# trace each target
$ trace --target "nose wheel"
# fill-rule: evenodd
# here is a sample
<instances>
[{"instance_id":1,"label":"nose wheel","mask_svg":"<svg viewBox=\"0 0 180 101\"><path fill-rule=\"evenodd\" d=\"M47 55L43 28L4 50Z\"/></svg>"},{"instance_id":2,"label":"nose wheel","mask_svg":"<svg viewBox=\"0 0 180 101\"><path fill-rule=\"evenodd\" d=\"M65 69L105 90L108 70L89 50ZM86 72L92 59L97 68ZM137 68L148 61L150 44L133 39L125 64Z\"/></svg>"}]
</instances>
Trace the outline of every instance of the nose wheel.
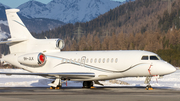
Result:
<instances>
[{"instance_id":1,"label":"nose wheel","mask_svg":"<svg viewBox=\"0 0 180 101\"><path fill-rule=\"evenodd\" d=\"M147 85L145 89L148 90L152 90L154 89L150 86L152 85Z\"/></svg>"}]
</instances>

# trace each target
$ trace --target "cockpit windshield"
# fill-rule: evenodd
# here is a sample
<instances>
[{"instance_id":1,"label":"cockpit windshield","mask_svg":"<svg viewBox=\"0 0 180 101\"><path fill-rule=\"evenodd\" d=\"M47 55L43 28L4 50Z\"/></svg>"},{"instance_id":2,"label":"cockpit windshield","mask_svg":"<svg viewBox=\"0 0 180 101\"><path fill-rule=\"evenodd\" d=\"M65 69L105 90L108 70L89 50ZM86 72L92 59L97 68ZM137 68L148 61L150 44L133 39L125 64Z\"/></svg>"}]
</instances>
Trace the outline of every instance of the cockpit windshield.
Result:
<instances>
[{"instance_id":1,"label":"cockpit windshield","mask_svg":"<svg viewBox=\"0 0 180 101\"><path fill-rule=\"evenodd\" d=\"M156 57L158 56L150 56L150 60L160 60Z\"/></svg>"},{"instance_id":2,"label":"cockpit windshield","mask_svg":"<svg viewBox=\"0 0 180 101\"><path fill-rule=\"evenodd\" d=\"M142 56L141 60L148 60L148 56Z\"/></svg>"},{"instance_id":3,"label":"cockpit windshield","mask_svg":"<svg viewBox=\"0 0 180 101\"><path fill-rule=\"evenodd\" d=\"M151 56L142 56L141 60L160 60L162 58L157 57L159 56L153 55Z\"/></svg>"}]
</instances>

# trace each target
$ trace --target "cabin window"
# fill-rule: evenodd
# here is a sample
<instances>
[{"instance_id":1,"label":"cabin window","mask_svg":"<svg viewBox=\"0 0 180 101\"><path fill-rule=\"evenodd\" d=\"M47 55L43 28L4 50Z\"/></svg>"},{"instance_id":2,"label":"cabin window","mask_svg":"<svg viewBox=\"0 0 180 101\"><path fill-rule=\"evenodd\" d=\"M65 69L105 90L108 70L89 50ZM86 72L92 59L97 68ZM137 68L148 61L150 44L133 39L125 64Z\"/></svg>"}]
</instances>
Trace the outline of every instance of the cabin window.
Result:
<instances>
[{"instance_id":1,"label":"cabin window","mask_svg":"<svg viewBox=\"0 0 180 101\"><path fill-rule=\"evenodd\" d=\"M93 59L91 59L90 61L92 64L93 60Z\"/></svg>"},{"instance_id":2,"label":"cabin window","mask_svg":"<svg viewBox=\"0 0 180 101\"><path fill-rule=\"evenodd\" d=\"M115 60L116 64L118 62L118 58L116 58Z\"/></svg>"},{"instance_id":3,"label":"cabin window","mask_svg":"<svg viewBox=\"0 0 180 101\"><path fill-rule=\"evenodd\" d=\"M112 64L114 60L114 59L112 57L111 62Z\"/></svg>"},{"instance_id":4,"label":"cabin window","mask_svg":"<svg viewBox=\"0 0 180 101\"><path fill-rule=\"evenodd\" d=\"M101 63L101 59L99 59L99 63Z\"/></svg>"},{"instance_id":5,"label":"cabin window","mask_svg":"<svg viewBox=\"0 0 180 101\"><path fill-rule=\"evenodd\" d=\"M141 60L148 60L148 56L142 56Z\"/></svg>"},{"instance_id":6,"label":"cabin window","mask_svg":"<svg viewBox=\"0 0 180 101\"><path fill-rule=\"evenodd\" d=\"M158 56L150 56L150 60L160 60L156 57Z\"/></svg>"},{"instance_id":7,"label":"cabin window","mask_svg":"<svg viewBox=\"0 0 180 101\"><path fill-rule=\"evenodd\" d=\"M62 62L66 63L66 59L63 59Z\"/></svg>"},{"instance_id":8,"label":"cabin window","mask_svg":"<svg viewBox=\"0 0 180 101\"><path fill-rule=\"evenodd\" d=\"M96 57L94 61L96 64L97 60Z\"/></svg>"},{"instance_id":9,"label":"cabin window","mask_svg":"<svg viewBox=\"0 0 180 101\"><path fill-rule=\"evenodd\" d=\"M105 57L103 60L103 63L105 63Z\"/></svg>"},{"instance_id":10,"label":"cabin window","mask_svg":"<svg viewBox=\"0 0 180 101\"><path fill-rule=\"evenodd\" d=\"M62 59L62 64L64 61L64 59Z\"/></svg>"},{"instance_id":11,"label":"cabin window","mask_svg":"<svg viewBox=\"0 0 180 101\"><path fill-rule=\"evenodd\" d=\"M107 63L109 63L109 57L107 60Z\"/></svg>"}]
</instances>

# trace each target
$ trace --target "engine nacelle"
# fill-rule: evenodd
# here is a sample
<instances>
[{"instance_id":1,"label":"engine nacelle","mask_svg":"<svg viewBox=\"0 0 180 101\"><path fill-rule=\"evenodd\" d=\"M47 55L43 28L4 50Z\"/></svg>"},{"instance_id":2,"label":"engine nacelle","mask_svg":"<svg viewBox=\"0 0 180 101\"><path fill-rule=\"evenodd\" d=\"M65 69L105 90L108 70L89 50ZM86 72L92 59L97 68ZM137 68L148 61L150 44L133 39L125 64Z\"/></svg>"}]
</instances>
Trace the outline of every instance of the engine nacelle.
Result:
<instances>
[{"instance_id":1,"label":"engine nacelle","mask_svg":"<svg viewBox=\"0 0 180 101\"><path fill-rule=\"evenodd\" d=\"M63 49L65 45L65 43L62 39L58 39L56 42L56 47L60 49Z\"/></svg>"},{"instance_id":2,"label":"engine nacelle","mask_svg":"<svg viewBox=\"0 0 180 101\"><path fill-rule=\"evenodd\" d=\"M30 54L26 54L18 57L18 62L21 64L34 67L38 67L44 65L46 62L46 56L42 53L32 53Z\"/></svg>"}]
</instances>

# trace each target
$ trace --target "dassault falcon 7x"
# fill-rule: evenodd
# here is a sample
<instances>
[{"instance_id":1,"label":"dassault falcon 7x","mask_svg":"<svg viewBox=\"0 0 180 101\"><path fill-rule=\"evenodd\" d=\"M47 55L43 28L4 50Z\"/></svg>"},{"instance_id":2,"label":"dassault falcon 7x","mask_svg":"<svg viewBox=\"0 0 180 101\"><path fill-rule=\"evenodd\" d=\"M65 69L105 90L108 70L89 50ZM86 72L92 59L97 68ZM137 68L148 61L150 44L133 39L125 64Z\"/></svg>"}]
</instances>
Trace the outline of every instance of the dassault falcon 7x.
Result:
<instances>
[{"instance_id":1,"label":"dassault falcon 7x","mask_svg":"<svg viewBox=\"0 0 180 101\"><path fill-rule=\"evenodd\" d=\"M13 75L36 75L46 77L54 80L52 83L48 84L51 88L56 89L60 88L62 84L62 80L83 81L83 88L91 88L95 82L95 84L101 84L97 81L103 80L107 80L126 77L146 77L147 89L151 88L149 83L152 76L156 75L161 76L175 72L177 70L172 65L164 61L156 54L152 52L136 50L128 50L106 51L61 51L65 45L63 39L37 39L32 36L21 20L17 14L20 9L7 9L6 12L8 22L11 36L11 38L6 41L1 41L0 44L5 44L9 45L10 54L2 57L3 61L17 67L21 68L30 72L31 73L8 73L0 72L0 74Z\"/></svg>"}]
</instances>

